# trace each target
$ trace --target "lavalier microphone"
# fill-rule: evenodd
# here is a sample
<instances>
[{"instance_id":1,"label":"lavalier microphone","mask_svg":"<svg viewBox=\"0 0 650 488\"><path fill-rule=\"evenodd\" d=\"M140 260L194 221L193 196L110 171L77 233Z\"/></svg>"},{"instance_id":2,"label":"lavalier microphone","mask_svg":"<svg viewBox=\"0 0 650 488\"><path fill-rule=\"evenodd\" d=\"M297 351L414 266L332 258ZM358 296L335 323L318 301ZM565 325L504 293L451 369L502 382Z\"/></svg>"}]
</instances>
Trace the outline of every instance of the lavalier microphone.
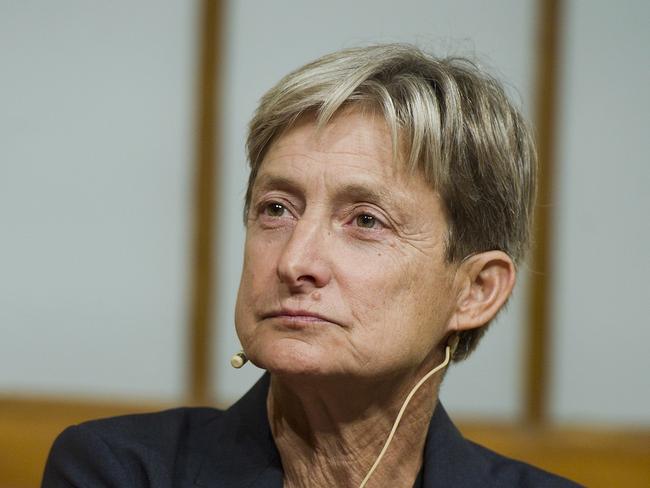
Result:
<instances>
[{"instance_id":1,"label":"lavalier microphone","mask_svg":"<svg viewBox=\"0 0 650 488\"><path fill-rule=\"evenodd\" d=\"M236 369L238 369L242 367L247 361L248 363L248 358L243 350L242 350L232 356L230 362L231 366Z\"/></svg>"}]
</instances>

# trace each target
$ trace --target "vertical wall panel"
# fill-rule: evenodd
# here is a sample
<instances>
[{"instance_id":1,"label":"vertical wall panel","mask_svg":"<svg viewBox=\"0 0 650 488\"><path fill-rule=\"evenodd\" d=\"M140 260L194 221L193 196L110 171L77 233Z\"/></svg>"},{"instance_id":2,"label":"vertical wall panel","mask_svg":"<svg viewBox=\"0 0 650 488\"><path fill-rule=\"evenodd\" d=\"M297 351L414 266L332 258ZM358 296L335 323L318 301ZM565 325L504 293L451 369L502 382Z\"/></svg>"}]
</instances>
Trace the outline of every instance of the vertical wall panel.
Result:
<instances>
[{"instance_id":1,"label":"vertical wall panel","mask_svg":"<svg viewBox=\"0 0 650 488\"><path fill-rule=\"evenodd\" d=\"M183 393L190 197L192 165L192 126L194 122L195 2L126 1L96 2L66 0L62 1L3 1L0 5L0 108L0 391L11 391L173 397Z\"/></svg>"},{"instance_id":2,"label":"vertical wall panel","mask_svg":"<svg viewBox=\"0 0 650 488\"><path fill-rule=\"evenodd\" d=\"M232 370L228 364L229 356L239 348L234 332L233 311L241 266L244 232L241 215L247 171L245 166L244 145L246 126L260 96L289 71L318 56L337 49L373 42L403 41L416 43L442 54L476 55L496 74L510 83L514 95L529 109L534 35L534 2L510 0L491 2L474 0L454 1L412 1L307 2L291 1L263 2L246 0L229 2L226 26L226 61L221 125L223 129L221 194L217 205L220 210L219 279L215 372L218 399L229 402L241 395L261 372L250 365L239 371ZM452 370L443 388L443 398L455 413L485 413L495 416L511 417L518 413L523 323L522 298L525 294L520 288L509 309L494 326L475 356Z\"/></svg>"},{"instance_id":3,"label":"vertical wall panel","mask_svg":"<svg viewBox=\"0 0 650 488\"><path fill-rule=\"evenodd\" d=\"M650 260L648 253L650 238L648 211L650 207L650 139L647 133L650 126L650 60L648 56L650 4L644 0L619 2L575 0L569 3L565 28L564 80L561 95L560 148L558 156L558 183L555 279L555 304L553 416L562 421L625 423L650 423L650 321L648 310Z\"/></svg>"}]
</instances>

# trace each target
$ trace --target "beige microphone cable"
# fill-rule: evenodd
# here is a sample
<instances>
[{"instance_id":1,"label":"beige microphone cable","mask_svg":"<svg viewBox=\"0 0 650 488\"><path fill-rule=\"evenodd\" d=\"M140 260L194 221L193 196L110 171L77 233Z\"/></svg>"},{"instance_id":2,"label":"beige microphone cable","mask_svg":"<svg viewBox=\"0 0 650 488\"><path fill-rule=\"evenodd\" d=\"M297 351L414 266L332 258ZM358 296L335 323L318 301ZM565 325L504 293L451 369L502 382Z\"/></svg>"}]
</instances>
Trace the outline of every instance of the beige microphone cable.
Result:
<instances>
[{"instance_id":1,"label":"beige microphone cable","mask_svg":"<svg viewBox=\"0 0 650 488\"><path fill-rule=\"evenodd\" d=\"M359 488L364 488L372 475L380 463L390 444L398 427L402 417L410 401L419 388L431 377L436 373L448 365L453 354L458 344L459 337L455 335L445 349L445 357L444 361L429 372L415 385L406 398L402 405L391 430L387 439L381 451L376 460L359 486Z\"/></svg>"}]
</instances>

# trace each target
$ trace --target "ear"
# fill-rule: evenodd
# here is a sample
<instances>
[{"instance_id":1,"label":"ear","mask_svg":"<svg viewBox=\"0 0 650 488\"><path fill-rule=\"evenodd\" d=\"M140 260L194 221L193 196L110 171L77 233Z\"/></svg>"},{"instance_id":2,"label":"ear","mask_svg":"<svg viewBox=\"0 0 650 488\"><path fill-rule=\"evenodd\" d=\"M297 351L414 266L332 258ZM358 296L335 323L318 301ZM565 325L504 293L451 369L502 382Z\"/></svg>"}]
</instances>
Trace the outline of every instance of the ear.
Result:
<instances>
[{"instance_id":1,"label":"ear","mask_svg":"<svg viewBox=\"0 0 650 488\"><path fill-rule=\"evenodd\" d=\"M493 319L509 297L514 286L516 273L513 261L504 251L488 251L472 255L460 264L457 276L461 278L460 291L455 315L453 328L459 331L481 327Z\"/></svg>"}]
</instances>

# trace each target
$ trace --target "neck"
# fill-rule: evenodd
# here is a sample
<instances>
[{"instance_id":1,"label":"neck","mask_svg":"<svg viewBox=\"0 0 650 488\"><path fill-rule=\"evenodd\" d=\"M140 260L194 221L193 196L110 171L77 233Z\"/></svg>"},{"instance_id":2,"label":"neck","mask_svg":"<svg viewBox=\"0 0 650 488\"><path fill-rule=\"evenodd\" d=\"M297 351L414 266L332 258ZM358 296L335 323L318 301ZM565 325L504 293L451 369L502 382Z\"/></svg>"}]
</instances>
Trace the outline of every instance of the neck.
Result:
<instances>
[{"instance_id":1,"label":"neck","mask_svg":"<svg viewBox=\"0 0 650 488\"><path fill-rule=\"evenodd\" d=\"M425 373L419 371L406 377L363 383L356 381L347 384L339 378L335 380L296 379L272 376L267 403L269 419L274 439L282 460L285 487L321 486L358 487L380 452L392 427L400 407L411 389ZM433 377L421 387L411 401L386 454L369 482L368 487L391 486L412 486L422 465L422 454L430 420L437 402L437 394L440 378Z\"/></svg>"}]
</instances>

